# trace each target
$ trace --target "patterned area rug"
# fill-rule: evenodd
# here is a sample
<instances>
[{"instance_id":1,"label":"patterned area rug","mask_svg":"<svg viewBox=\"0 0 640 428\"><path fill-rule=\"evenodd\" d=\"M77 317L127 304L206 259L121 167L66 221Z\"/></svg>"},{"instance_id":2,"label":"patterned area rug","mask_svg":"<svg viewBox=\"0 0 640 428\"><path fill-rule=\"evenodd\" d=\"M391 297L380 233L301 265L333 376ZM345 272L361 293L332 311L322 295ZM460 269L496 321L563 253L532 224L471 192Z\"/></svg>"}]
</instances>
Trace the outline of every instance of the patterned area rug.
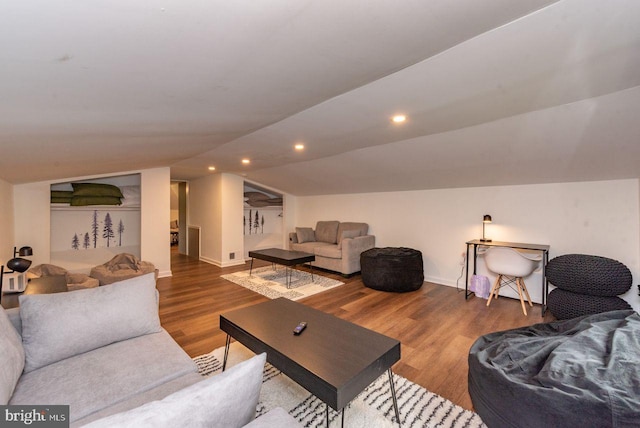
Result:
<instances>
[{"instance_id":1,"label":"patterned area rug","mask_svg":"<svg viewBox=\"0 0 640 428\"><path fill-rule=\"evenodd\" d=\"M276 270L269 266L254 268L251 275L249 275L249 270L223 275L221 277L272 299L283 297L287 298L291 300L296 300L313 295L344 284L344 283L327 277L321 276L314 272L312 281L310 273L293 269L290 269L291 277L290 288L287 289L286 284L285 267L281 266L276 266Z\"/></svg>"},{"instance_id":2,"label":"patterned area rug","mask_svg":"<svg viewBox=\"0 0 640 428\"><path fill-rule=\"evenodd\" d=\"M394 373L394 379L402 427L413 427L472 428L485 426L477 414L462 408L445 399ZM256 415L259 416L276 407L281 407L286 410L305 427L326 427L325 412L325 404L272 366L268 362L265 367L262 387ZM397 427L392 402L388 376L384 374L362 392L345 410L345 426L370 428ZM221 372L224 350L223 346L210 353L194 358L203 376L211 376ZM232 342L229 354L228 367L252 357L253 353L237 342ZM330 408L330 427L340 426L341 420L339 413Z\"/></svg>"}]
</instances>

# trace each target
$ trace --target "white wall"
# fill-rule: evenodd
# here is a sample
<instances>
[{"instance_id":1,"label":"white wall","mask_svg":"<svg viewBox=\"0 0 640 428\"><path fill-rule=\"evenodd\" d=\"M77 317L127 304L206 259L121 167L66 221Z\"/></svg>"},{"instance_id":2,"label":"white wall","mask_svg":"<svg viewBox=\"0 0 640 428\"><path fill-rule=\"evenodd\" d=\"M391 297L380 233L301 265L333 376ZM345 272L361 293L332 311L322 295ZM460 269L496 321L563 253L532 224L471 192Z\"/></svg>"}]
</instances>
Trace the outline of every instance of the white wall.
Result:
<instances>
[{"instance_id":1,"label":"white wall","mask_svg":"<svg viewBox=\"0 0 640 428\"><path fill-rule=\"evenodd\" d=\"M243 178L230 174L215 174L198 179L189 182L189 226L199 227L201 235L200 259L222 267L235 265L244 263L243 254L242 216L243 196ZM234 259L230 258L230 253L234 253Z\"/></svg>"},{"instance_id":2,"label":"white wall","mask_svg":"<svg viewBox=\"0 0 640 428\"><path fill-rule=\"evenodd\" d=\"M243 227L243 207L244 179L240 176L229 174L222 174L221 198L222 206L222 240L221 244L222 250L222 266L228 266L242 264L244 263L244 238L242 233ZM230 259L230 253L234 253L234 259Z\"/></svg>"},{"instance_id":3,"label":"white wall","mask_svg":"<svg viewBox=\"0 0 640 428\"><path fill-rule=\"evenodd\" d=\"M13 257L13 248L15 244L14 235L14 219L13 208L14 204L13 199L13 186L9 183L3 180L0 180L0 265L4 265L9 260Z\"/></svg>"},{"instance_id":4,"label":"white wall","mask_svg":"<svg viewBox=\"0 0 640 428\"><path fill-rule=\"evenodd\" d=\"M34 254L31 258L34 264L50 263L50 185L60 182L77 181L85 179L140 173L141 177L141 259L154 263L159 272L160 276L171 276L170 256L169 223L170 172L169 168L158 168L146 170L124 172L100 176L70 178L62 180L13 185L15 245L19 246L28 245L33 248Z\"/></svg>"},{"instance_id":5,"label":"white wall","mask_svg":"<svg viewBox=\"0 0 640 428\"><path fill-rule=\"evenodd\" d=\"M198 227L200 230L200 259L213 264L220 265L221 261L221 245L222 209L220 201L221 185L221 174L213 174L189 182L188 211L188 227Z\"/></svg>"},{"instance_id":6,"label":"white wall","mask_svg":"<svg viewBox=\"0 0 640 428\"><path fill-rule=\"evenodd\" d=\"M160 277L171 276L170 233L170 168L156 168L141 171L141 260L152 261L159 271Z\"/></svg>"},{"instance_id":7,"label":"white wall","mask_svg":"<svg viewBox=\"0 0 640 428\"><path fill-rule=\"evenodd\" d=\"M491 214L494 222L487 226L487 237L497 240L551 245L550 257L571 253L593 254L616 259L628 266L634 277L632 289L623 296L636 310L640 310L640 302L636 285L640 280L640 196L639 181L635 179L613 181L433 190L400 192L296 197L296 226L314 226L317 220L363 221L370 225L370 233L376 235L376 247L401 246L414 248L423 252L425 280L454 287L462 269L459 264L466 241L481 237L482 229L481 221L484 214ZM540 301L540 274L534 274L527 282L533 297ZM464 276L459 285L464 289Z\"/></svg>"}]
</instances>

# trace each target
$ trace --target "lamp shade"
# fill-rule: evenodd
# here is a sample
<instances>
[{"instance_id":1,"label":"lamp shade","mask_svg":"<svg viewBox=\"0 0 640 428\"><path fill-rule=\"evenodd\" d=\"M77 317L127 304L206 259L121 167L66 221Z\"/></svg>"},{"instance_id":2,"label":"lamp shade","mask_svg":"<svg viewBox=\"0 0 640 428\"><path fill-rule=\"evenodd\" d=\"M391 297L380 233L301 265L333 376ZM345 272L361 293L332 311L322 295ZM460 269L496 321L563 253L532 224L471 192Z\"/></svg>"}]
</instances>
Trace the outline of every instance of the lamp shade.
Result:
<instances>
[{"instance_id":1,"label":"lamp shade","mask_svg":"<svg viewBox=\"0 0 640 428\"><path fill-rule=\"evenodd\" d=\"M31 256L33 255L33 251L31 247L27 246L26 246L19 248L18 255L21 257L27 256Z\"/></svg>"},{"instance_id":2,"label":"lamp shade","mask_svg":"<svg viewBox=\"0 0 640 428\"><path fill-rule=\"evenodd\" d=\"M485 214L483 218L483 222L486 223L491 223L492 221L491 215Z\"/></svg>"},{"instance_id":3,"label":"lamp shade","mask_svg":"<svg viewBox=\"0 0 640 428\"><path fill-rule=\"evenodd\" d=\"M7 267L13 271L22 273L24 272L29 268L33 261L21 258L13 258L7 262Z\"/></svg>"}]
</instances>

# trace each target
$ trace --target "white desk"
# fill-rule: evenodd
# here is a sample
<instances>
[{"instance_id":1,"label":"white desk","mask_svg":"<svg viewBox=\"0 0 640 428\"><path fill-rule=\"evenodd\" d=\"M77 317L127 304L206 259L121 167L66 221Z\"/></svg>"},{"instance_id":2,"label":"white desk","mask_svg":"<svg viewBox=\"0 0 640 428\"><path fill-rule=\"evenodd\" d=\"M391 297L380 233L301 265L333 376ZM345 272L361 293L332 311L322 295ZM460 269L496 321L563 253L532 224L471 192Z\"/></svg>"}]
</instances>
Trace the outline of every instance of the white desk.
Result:
<instances>
[{"instance_id":1,"label":"white desk","mask_svg":"<svg viewBox=\"0 0 640 428\"><path fill-rule=\"evenodd\" d=\"M469 250L472 245L473 247L473 274L476 275L477 247L480 246L485 246L489 247L493 246L498 247L506 247L525 250L540 251L542 255L542 295L541 316L544 316L547 307L548 283L546 279L545 271L549 258L549 252L550 246L548 245L521 243L494 241L482 241L477 239L466 242L466 270L465 293L465 300L473 293L468 291L469 281Z\"/></svg>"}]
</instances>

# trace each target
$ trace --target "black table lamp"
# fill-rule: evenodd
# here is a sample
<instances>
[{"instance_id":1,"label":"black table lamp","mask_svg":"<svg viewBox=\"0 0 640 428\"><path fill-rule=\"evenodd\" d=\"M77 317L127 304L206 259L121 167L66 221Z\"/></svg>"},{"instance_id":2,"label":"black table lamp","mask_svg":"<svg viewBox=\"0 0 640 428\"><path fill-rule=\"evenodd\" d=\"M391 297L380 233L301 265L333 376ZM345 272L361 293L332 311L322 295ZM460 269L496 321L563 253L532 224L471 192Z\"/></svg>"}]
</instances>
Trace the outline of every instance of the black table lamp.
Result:
<instances>
[{"instance_id":1,"label":"black table lamp","mask_svg":"<svg viewBox=\"0 0 640 428\"><path fill-rule=\"evenodd\" d=\"M23 273L29 268L33 261L26 259L21 257L28 256L33 256L33 251L31 247L26 246L19 249L19 250L14 246L14 258L10 259L6 264L7 268L11 270L6 273L11 273L16 272Z\"/></svg>"},{"instance_id":2,"label":"black table lamp","mask_svg":"<svg viewBox=\"0 0 640 428\"><path fill-rule=\"evenodd\" d=\"M492 221L491 215L485 214L483 218L482 227L483 225L483 231L482 238L479 240L482 242L490 242L493 240L486 238L485 237L485 224L487 223L491 223Z\"/></svg>"}]
</instances>

